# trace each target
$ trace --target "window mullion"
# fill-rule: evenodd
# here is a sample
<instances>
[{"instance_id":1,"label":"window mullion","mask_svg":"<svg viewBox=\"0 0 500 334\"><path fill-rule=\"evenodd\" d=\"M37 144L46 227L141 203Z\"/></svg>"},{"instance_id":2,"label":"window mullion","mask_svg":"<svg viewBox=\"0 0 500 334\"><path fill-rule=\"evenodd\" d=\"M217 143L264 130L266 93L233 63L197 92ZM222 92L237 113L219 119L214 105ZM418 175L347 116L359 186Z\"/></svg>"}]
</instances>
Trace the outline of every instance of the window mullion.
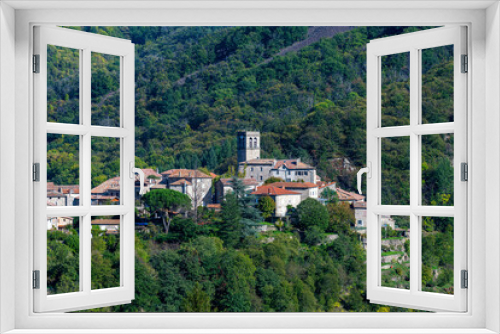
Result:
<instances>
[{"instance_id":1,"label":"window mullion","mask_svg":"<svg viewBox=\"0 0 500 334\"><path fill-rule=\"evenodd\" d=\"M420 136L416 134L414 130L418 126L420 110L420 69L419 52L417 48L410 51L410 126L412 130L410 134L410 207L411 211L410 218L410 250L410 290L412 294L417 293L419 289L420 265L420 255L418 251L420 247L420 242L417 234L419 217L416 215L415 210L420 203L420 196L421 182L419 182L420 176L421 157L420 146Z\"/></svg>"},{"instance_id":2,"label":"window mullion","mask_svg":"<svg viewBox=\"0 0 500 334\"><path fill-rule=\"evenodd\" d=\"M83 216L83 224L80 232L81 238L81 253L82 260L80 268L81 274L83 281L82 285L84 292L90 293L91 289L91 217L90 213L91 199L91 135L90 131L91 121L91 52L89 48L83 49L82 72L82 81L83 81L81 93L82 105L82 124L87 130L82 137L83 144L81 152L82 156L81 163L82 176L81 181L81 196L84 206L90 210Z\"/></svg>"}]
</instances>

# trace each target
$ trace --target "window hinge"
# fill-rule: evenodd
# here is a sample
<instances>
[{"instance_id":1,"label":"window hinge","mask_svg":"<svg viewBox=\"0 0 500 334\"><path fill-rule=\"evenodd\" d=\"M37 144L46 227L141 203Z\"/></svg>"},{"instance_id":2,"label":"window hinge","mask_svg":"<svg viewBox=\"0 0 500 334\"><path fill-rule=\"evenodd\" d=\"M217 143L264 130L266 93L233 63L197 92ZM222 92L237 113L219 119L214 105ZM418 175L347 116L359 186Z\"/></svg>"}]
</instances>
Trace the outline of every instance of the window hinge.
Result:
<instances>
[{"instance_id":1,"label":"window hinge","mask_svg":"<svg viewBox=\"0 0 500 334\"><path fill-rule=\"evenodd\" d=\"M36 54L34 54L33 57L33 73L40 73L40 55Z\"/></svg>"},{"instance_id":2,"label":"window hinge","mask_svg":"<svg viewBox=\"0 0 500 334\"><path fill-rule=\"evenodd\" d=\"M466 270L462 270L461 273L461 288L463 289L467 289L468 287L468 271Z\"/></svg>"},{"instance_id":3,"label":"window hinge","mask_svg":"<svg viewBox=\"0 0 500 334\"><path fill-rule=\"evenodd\" d=\"M40 164L38 163L34 163L33 166L33 171L32 169L33 177L33 181L38 182L40 181Z\"/></svg>"},{"instance_id":4,"label":"window hinge","mask_svg":"<svg viewBox=\"0 0 500 334\"><path fill-rule=\"evenodd\" d=\"M466 163L461 163L461 181L468 181L468 164Z\"/></svg>"},{"instance_id":5,"label":"window hinge","mask_svg":"<svg viewBox=\"0 0 500 334\"><path fill-rule=\"evenodd\" d=\"M468 73L468 55L463 54L462 56L461 54L461 73Z\"/></svg>"},{"instance_id":6,"label":"window hinge","mask_svg":"<svg viewBox=\"0 0 500 334\"><path fill-rule=\"evenodd\" d=\"M34 270L33 273L33 289L40 289L40 271L38 270Z\"/></svg>"}]
</instances>

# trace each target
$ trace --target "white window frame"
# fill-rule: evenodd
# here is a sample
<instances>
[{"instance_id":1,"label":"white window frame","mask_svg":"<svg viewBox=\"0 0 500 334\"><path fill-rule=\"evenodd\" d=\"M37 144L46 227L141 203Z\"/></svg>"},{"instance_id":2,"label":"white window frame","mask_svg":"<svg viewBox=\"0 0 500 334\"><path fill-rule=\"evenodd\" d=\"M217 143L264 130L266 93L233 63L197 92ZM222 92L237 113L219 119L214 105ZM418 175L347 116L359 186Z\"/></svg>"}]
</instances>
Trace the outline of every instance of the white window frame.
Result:
<instances>
[{"instance_id":1,"label":"white window frame","mask_svg":"<svg viewBox=\"0 0 500 334\"><path fill-rule=\"evenodd\" d=\"M145 1L139 5L133 2L26 2L8 1L0 4L0 91L1 97L0 108L0 218L0 256L1 264L0 291L1 295L0 312L1 332L16 329L14 333L37 333L39 329L60 329L61 333L76 333L76 329L88 329L87 333L119 332L144 333L145 329L165 329L157 332L181 332L179 328L191 328L193 332L237 332L244 332L243 328L255 328L267 332L321 332L326 333L345 332L348 327L350 333L414 333L417 327L421 333L492 333L500 331L499 260L500 176L498 172L500 161L499 111L500 105L500 12L496 1L476 2L472 1L396 2L373 1L367 6L366 2L333 1L328 3L298 1L293 3L275 2L221 4L216 2L186 3L167 2L163 3ZM470 94L468 127L470 160L469 219L474 228L468 249L470 274L469 309L468 313L404 314L121 314L32 314L32 304L30 247L32 243L30 222L32 217L30 196L32 192L31 173L32 111L30 102L26 97L31 95L30 75L31 33L33 24L55 24L71 25L324 25L421 25L466 24L470 29L470 67L473 72L469 79ZM129 9L134 6L146 8L145 10ZM15 206L15 212L4 209ZM10 197L15 186L15 198Z\"/></svg>"}]
</instances>

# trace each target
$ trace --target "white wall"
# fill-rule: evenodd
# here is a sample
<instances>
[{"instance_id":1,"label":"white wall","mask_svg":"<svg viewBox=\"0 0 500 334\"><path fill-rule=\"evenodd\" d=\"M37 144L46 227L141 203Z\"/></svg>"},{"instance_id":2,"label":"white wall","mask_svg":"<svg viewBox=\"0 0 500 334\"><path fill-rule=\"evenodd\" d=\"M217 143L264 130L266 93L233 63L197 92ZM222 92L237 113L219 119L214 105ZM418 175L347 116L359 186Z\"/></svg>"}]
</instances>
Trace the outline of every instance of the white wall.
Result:
<instances>
[{"instance_id":1,"label":"white wall","mask_svg":"<svg viewBox=\"0 0 500 334\"><path fill-rule=\"evenodd\" d=\"M13 142L15 134L14 99L15 93L14 86L15 52L15 12L10 6L0 2L0 123L0 248L1 258L5 259L4 254L13 254L15 225L14 204L15 178L16 172L14 168L15 158L15 153ZM0 333L14 328L14 309L15 297L13 288L15 284L14 276L15 270L13 256L7 256L8 260L0 262Z\"/></svg>"},{"instance_id":2,"label":"white wall","mask_svg":"<svg viewBox=\"0 0 500 334\"><path fill-rule=\"evenodd\" d=\"M286 213L288 204L289 205L293 205L291 206L296 207L300 204L301 200L301 196L302 195L299 194L295 195L285 195L275 196L275 202L276 206L275 215L278 217L284 217Z\"/></svg>"},{"instance_id":3,"label":"white wall","mask_svg":"<svg viewBox=\"0 0 500 334\"><path fill-rule=\"evenodd\" d=\"M486 65L487 71L494 74L486 77L486 128L486 169L485 173L488 177L488 181L485 186L486 194L486 208L488 208L488 218L497 223L493 224L488 224L486 232L486 247L491 253L496 254L496 261L489 261L486 266L486 305L486 327L495 332L500 332L500 286L492 278L500 276L500 249L498 241L500 230L498 222L500 221L500 177L499 173L500 159L500 132L499 134L500 120L499 112L500 104L500 94L497 93L500 88L500 66L499 62L500 50L500 17L499 4L497 3L487 8L486 19L486 29L487 33L486 46Z\"/></svg>"}]
</instances>

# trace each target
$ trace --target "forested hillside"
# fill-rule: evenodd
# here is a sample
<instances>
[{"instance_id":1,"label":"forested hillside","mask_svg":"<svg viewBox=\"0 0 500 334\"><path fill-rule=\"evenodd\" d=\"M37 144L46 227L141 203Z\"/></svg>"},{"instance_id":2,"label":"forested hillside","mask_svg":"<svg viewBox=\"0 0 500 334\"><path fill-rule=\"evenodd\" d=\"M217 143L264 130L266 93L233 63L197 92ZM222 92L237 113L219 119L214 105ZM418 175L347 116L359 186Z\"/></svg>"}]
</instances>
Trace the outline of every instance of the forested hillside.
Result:
<instances>
[{"instance_id":1,"label":"forested hillside","mask_svg":"<svg viewBox=\"0 0 500 334\"><path fill-rule=\"evenodd\" d=\"M261 131L261 156L278 158L297 157L314 166L323 179L337 181L342 188L353 190L353 174L338 169L333 159L346 156L357 170L366 164L366 45L370 40L424 29L403 27L348 27L313 43L314 27L72 27L79 30L130 39L136 44L136 167L164 170L175 168L205 168L218 174L233 175L236 163L236 131L241 129ZM356 221L349 205L331 200L325 207L314 201L296 210L290 209L289 221L277 230L254 236L243 231L240 225L251 205L226 198L219 214L204 208L188 217L176 216L166 234L152 209L138 218L149 223L145 229L136 232L136 299L129 305L104 308L96 311L161 312L185 312L408 311L371 304L366 299L366 255L361 243L363 236L351 230ZM447 47L422 51L422 121L432 123L453 121L453 49ZM426 217L423 221L423 285L427 291L453 293L453 219ZM422 202L428 205L453 205L453 138L453 134L422 136ZM49 83L48 104L49 121L78 123L78 53L51 46L49 50ZM404 54L384 58L382 62L382 126L409 125L409 63ZM409 204L409 137L382 139L382 204ZM97 54L92 56L92 124L115 126L119 124L117 109L119 66L114 58ZM78 280L78 224L64 232L49 231L48 256L51 293L75 291ZM78 140L77 136L49 135L48 140L48 179L58 184L78 183ZM99 288L119 280L118 237L94 229L92 243L92 284ZM92 186L117 175L119 170L118 140L94 138L92 142ZM386 285L404 287L409 285L407 265L388 265ZM386 231L386 239L403 239L401 231ZM395 217L400 228L410 228L404 219ZM273 224L259 217L251 220L260 224ZM304 227L309 217L317 217L311 226ZM336 240L325 241L326 234L339 236ZM409 244L403 243L400 250L409 253Z\"/></svg>"},{"instance_id":2,"label":"forested hillside","mask_svg":"<svg viewBox=\"0 0 500 334\"><path fill-rule=\"evenodd\" d=\"M307 38L313 27L77 27L83 30L132 40L136 45L136 153L138 166L157 168L161 171L173 168L194 168L205 167L218 174L223 174L236 164L236 149L235 132L239 129L254 129L262 132L262 157L288 158L297 157L317 167L319 175L325 179L346 182L343 187L350 187L349 178L336 179L339 173L331 162L331 158L346 157L357 167L363 166L365 158L366 74L366 44L372 39L413 31L418 28L392 27L358 27L335 35L281 56L280 51ZM103 57L93 57L93 73L100 83L93 84L93 117L97 124L118 124L117 114L109 111L116 104L117 86L117 64ZM408 84L408 64L397 58L387 62L385 74L389 80L385 91L387 125L403 124L408 117L400 112L407 107L408 100L404 98ZM78 72L61 69L67 75L61 90L49 95L49 109L70 113L66 118L76 117L74 111L78 94L69 88L77 86ZM435 103L435 98L427 102L424 116L434 123L452 119L453 111L450 99L444 96ZM438 72L451 65L449 55L434 51L424 55L426 70ZM432 93L437 87L442 94L449 96L453 94L451 82L446 76L429 75L429 83L423 87ZM117 173L96 167L93 172L94 179L103 175L110 177ZM108 157L99 158L100 152L92 157L98 163L111 164ZM446 147L448 138L442 138L434 144ZM430 174L436 167L429 164ZM395 198L402 197L396 192Z\"/></svg>"}]
</instances>

